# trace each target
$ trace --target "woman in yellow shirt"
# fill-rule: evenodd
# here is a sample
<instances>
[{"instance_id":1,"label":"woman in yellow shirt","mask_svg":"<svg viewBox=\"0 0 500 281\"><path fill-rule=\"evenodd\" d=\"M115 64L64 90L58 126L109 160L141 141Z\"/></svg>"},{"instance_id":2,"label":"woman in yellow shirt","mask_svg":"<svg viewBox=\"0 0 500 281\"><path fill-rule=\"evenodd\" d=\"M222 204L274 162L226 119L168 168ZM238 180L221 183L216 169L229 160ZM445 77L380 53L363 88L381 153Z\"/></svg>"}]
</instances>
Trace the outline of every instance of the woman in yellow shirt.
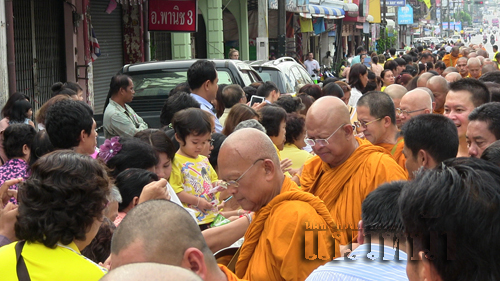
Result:
<instances>
[{"instance_id":1,"label":"woman in yellow shirt","mask_svg":"<svg viewBox=\"0 0 500 281\"><path fill-rule=\"evenodd\" d=\"M291 170L290 174L293 175L298 172L305 162L313 156L312 154L302 149L306 146L304 139L306 134L305 125L305 117L296 113L288 113L286 121L286 138L283 150L281 152L282 159L289 158L292 162Z\"/></svg>"}]
</instances>

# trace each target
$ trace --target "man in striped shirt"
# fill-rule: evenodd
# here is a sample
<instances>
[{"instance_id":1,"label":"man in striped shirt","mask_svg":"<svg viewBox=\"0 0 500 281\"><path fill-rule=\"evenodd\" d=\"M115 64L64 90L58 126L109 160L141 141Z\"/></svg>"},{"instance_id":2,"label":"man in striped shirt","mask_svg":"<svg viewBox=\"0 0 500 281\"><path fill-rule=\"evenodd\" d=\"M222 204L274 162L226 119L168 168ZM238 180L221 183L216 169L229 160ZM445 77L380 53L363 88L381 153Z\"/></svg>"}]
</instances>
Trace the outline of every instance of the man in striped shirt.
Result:
<instances>
[{"instance_id":1,"label":"man in striped shirt","mask_svg":"<svg viewBox=\"0 0 500 281\"><path fill-rule=\"evenodd\" d=\"M362 219L359 224L360 232L358 239L360 246L355 249L347 256L338 258L316 269L305 281L341 280L346 281L359 281L394 280L401 281L408 280L405 269L407 257L405 243L406 239L403 233L403 224L399 216L398 198L406 182L400 181L385 183L370 193L365 199L362 204Z\"/></svg>"}]
</instances>

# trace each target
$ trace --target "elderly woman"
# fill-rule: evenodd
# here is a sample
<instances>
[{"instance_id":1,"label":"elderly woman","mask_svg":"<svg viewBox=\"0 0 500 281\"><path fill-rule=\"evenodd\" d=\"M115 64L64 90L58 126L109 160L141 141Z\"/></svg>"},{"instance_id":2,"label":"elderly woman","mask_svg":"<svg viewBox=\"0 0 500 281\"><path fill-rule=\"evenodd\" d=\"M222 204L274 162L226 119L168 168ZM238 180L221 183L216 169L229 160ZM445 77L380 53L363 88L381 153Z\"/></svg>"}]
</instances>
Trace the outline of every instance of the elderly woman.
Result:
<instances>
[{"instance_id":1,"label":"elderly woman","mask_svg":"<svg viewBox=\"0 0 500 281\"><path fill-rule=\"evenodd\" d=\"M105 274L106 270L84 257L80 253L92 240L96 234L103 220L103 212L107 204L107 198L110 188L109 180L105 168L97 161L88 156L82 155L72 151L62 150L44 155L32 166L32 176L19 186L18 199L20 203L18 208L19 214L15 229L17 238L24 241L10 244L0 248L0 272L2 272L2 280L58 280L98 280Z\"/></svg>"}]
</instances>

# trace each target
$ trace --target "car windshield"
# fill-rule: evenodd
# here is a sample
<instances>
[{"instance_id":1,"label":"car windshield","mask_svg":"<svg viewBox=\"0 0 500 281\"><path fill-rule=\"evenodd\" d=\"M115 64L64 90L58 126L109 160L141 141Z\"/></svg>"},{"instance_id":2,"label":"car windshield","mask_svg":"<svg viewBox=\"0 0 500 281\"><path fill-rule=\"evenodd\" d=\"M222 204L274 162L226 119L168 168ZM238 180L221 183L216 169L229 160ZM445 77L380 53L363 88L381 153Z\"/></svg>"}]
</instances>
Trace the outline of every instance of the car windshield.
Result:
<instances>
[{"instance_id":1,"label":"car windshield","mask_svg":"<svg viewBox=\"0 0 500 281\"><path fill-rule=\"evenodd\" d=\"M284 81L282 80L282 76L280 76L280 71L276 69L262 69L259 73L259 75L263 81L268 82L266 81L271 81L275 83L278 87L282 93L290 93L291 89L289 85L290 84L290 80L287 76L288 81ZM286 89L285 87L286 84Z\"/></svg>"},{"instance_id":2,"label":"car windshield","mask_svg":"<svg viewBox=\"0 0 500 281\"><path fill-rule=\"evenodd\" d=\"M135 92L135 96L141 97L148 96L168 95L171 89L175 88L179 84L187 81L187 73L185 70L179 71L171 70L165 71L159 70L162 72L132 73L134 72L127 73L133 80ZM219 80L218 84L234 84L234 83L228 71L222 70L218 70L218 76Z\"/></svg>"}]
</instances>

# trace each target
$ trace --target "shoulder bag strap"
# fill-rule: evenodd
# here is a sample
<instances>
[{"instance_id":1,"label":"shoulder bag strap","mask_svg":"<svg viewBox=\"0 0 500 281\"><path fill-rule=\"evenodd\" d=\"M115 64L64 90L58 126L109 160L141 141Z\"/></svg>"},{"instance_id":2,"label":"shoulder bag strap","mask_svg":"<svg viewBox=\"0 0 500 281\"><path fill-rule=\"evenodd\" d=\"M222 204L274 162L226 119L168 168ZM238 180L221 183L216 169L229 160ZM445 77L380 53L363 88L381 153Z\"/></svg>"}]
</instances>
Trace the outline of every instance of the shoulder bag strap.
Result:
<instances>
[{"instance_id":1,"label":"shoulder bag strap","mask_svg":"<svg viewBox=\"0 0 500 281\"><path fill-rule=\"evenodd\" d=\"M22 241L17 243L15 247L17 264L16 265L16 270L18 278L19 281L29 281L31 280L24 260L21 254L25 243L25 241Z\"/></svg>"}]
</instances>

